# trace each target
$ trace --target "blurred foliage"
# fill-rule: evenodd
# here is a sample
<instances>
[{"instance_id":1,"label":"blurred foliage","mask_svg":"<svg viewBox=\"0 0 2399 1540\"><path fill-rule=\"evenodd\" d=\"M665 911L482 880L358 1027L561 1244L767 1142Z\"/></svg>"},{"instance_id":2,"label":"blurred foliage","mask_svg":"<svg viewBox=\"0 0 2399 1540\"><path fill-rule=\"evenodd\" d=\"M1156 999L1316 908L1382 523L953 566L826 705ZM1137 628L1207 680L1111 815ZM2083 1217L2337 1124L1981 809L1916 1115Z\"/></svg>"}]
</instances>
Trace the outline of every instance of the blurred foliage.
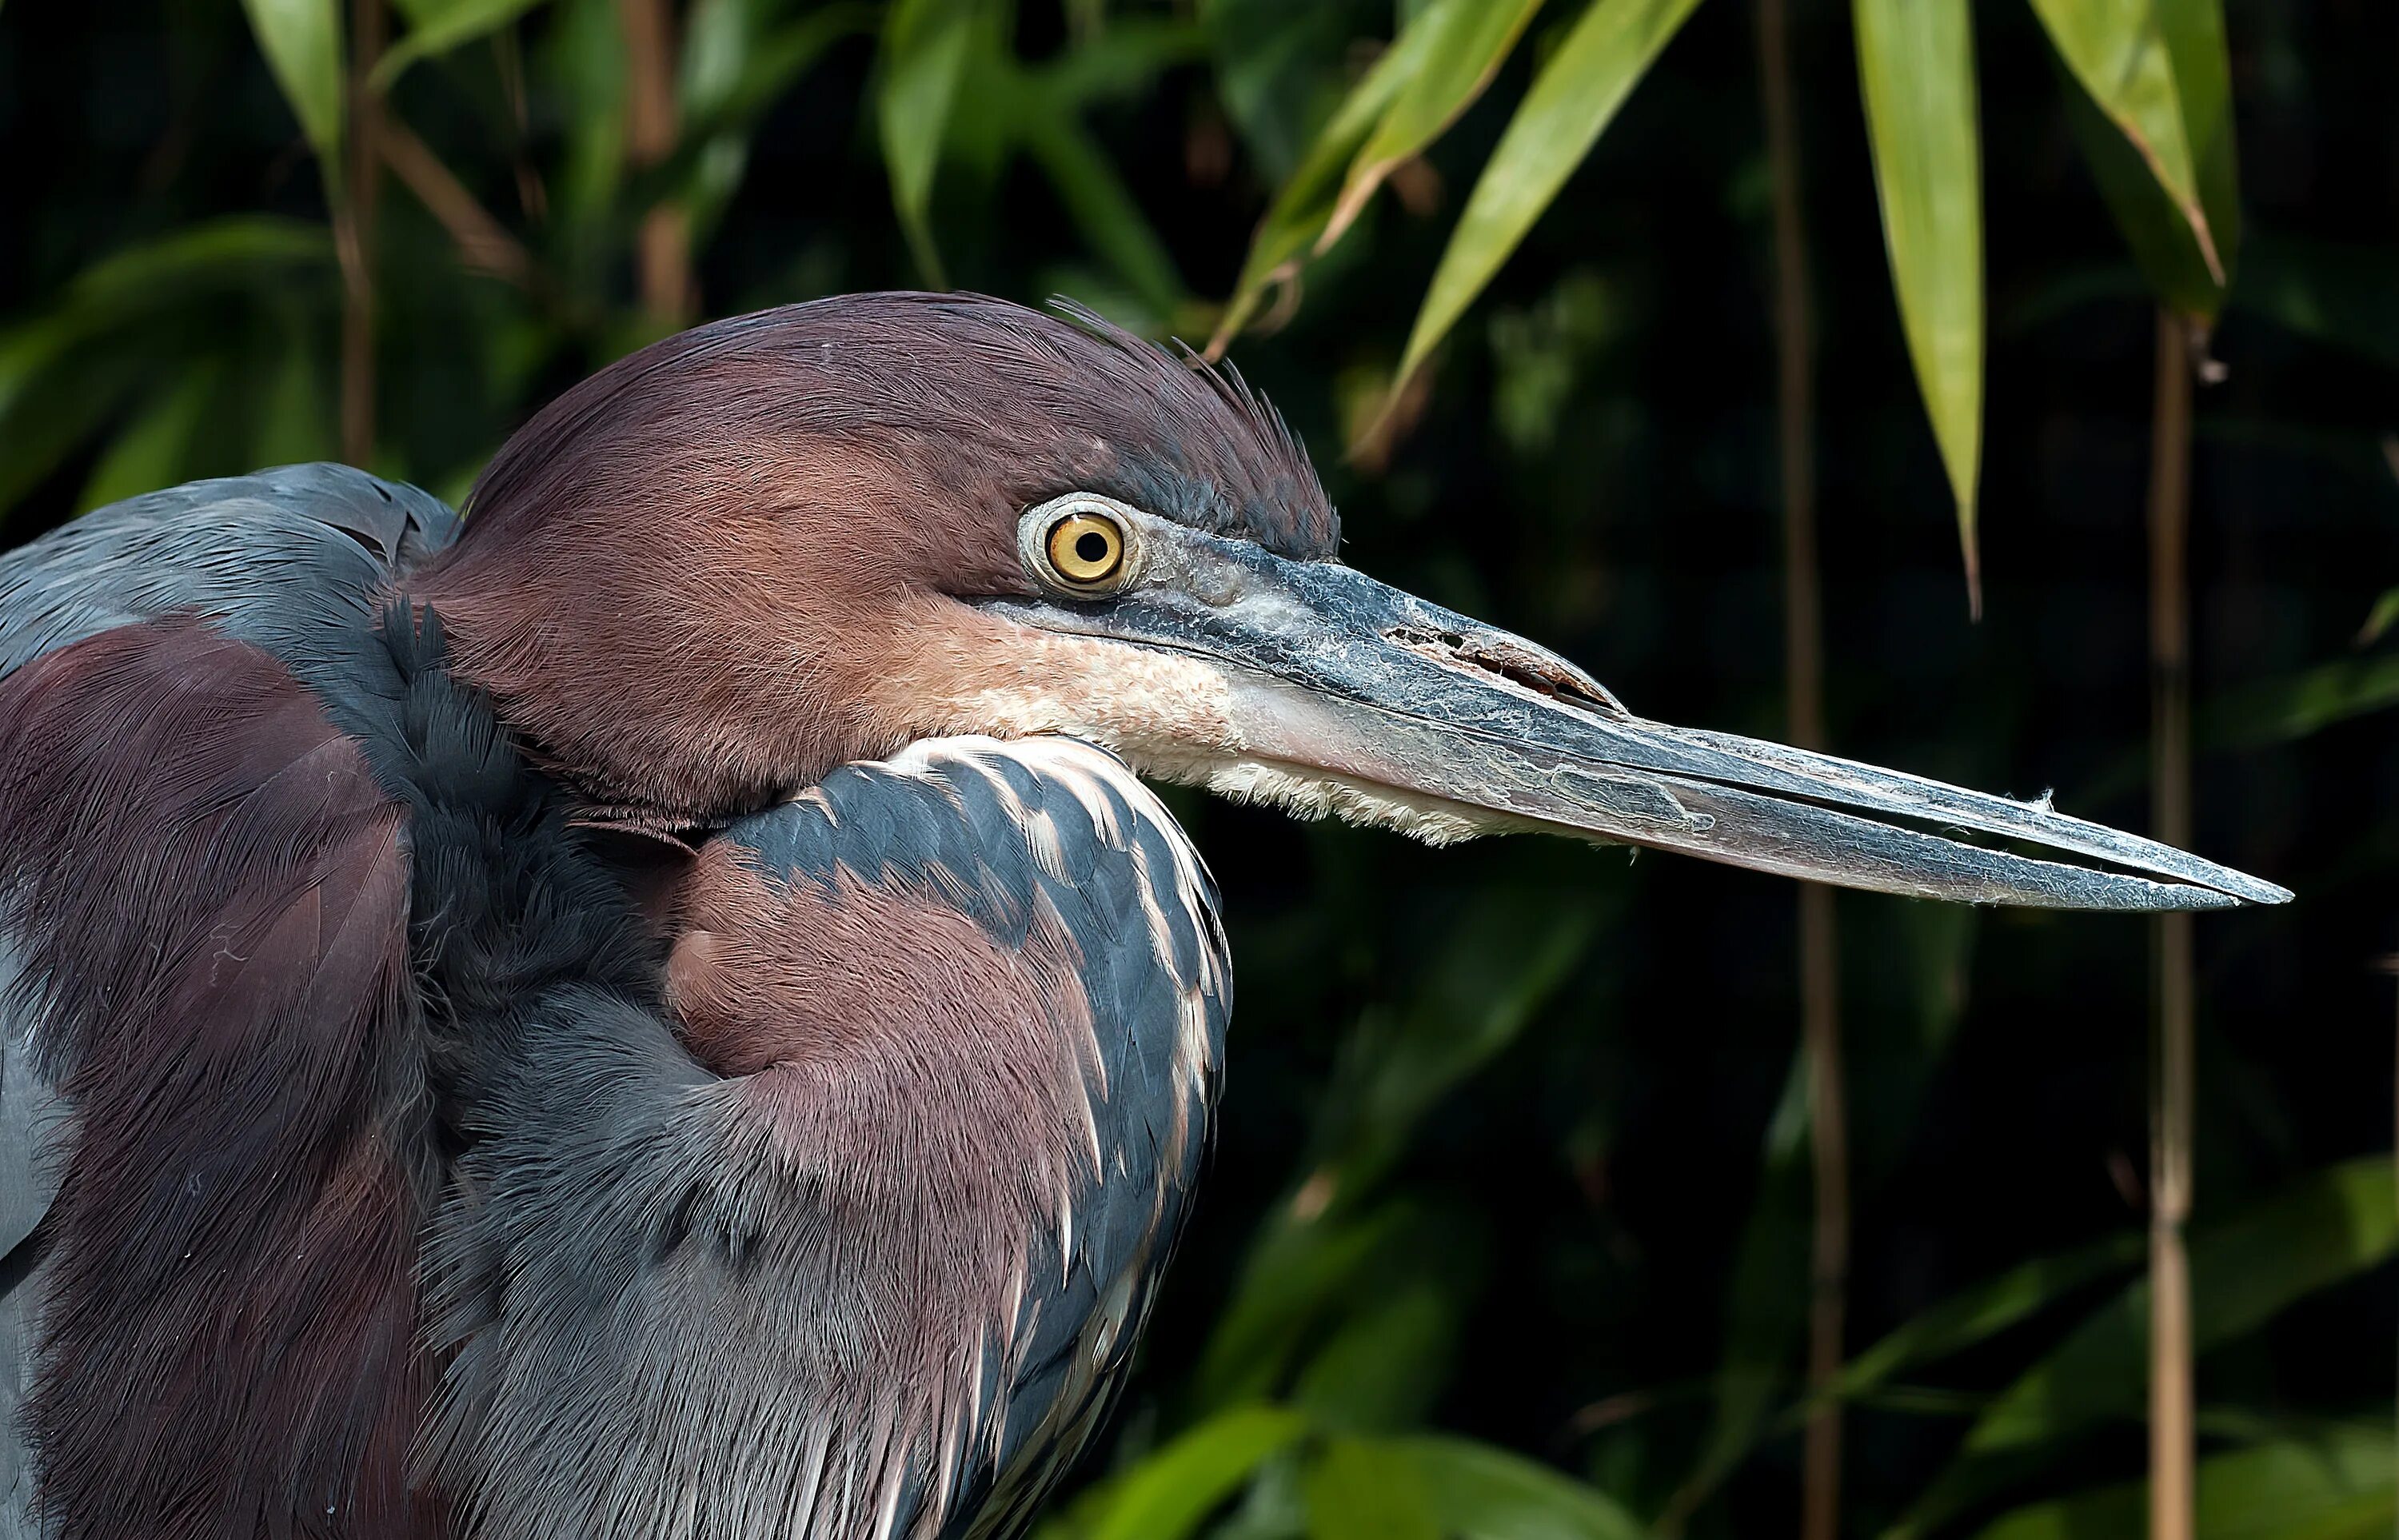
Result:
<instances>
[{"instance_id":1,"label":"blurred foliage","mask_svg":"<svg viewBox=\"0 0 2399 1540\"><path fill-rule=\"evenodd\" d=\"M348 403L376 466L456 497L509 428L566 383L685 319L849 289L950 281L1033 301L1061 290L1134 327L1230 347L1318 448L1361 565L1558 643L1661 714L1770 734L1780 725L1764 182L1751 17L1737 0L101 0L75 11L17 0L0 17L10 240L0 247L0 512L12 540L144 487L338 453ZM2138 822L2144 695L2139 539L2152 292L2214 332L2230 378L2201 398L2196 485L2201 848L2300 891L2290 912L2202 920L2201 1202L2193 1236L2207 1536L2387 1533L2393 1508L2390 985L2399 705L2399 131L2384 101L2399 21L2388 7L2131 0L2013 6L1816 0L1795 7L1820 333L1832 736L1842 750ZM1243 1003L1217 1161L1123 1415L1045 1532L1066 1538L1783 1533L1794 1511L1810 1197L1792 1027L1788 889L1742 873L1526 844L1442 854L1183 800L1231 902ZM2034 1537L2129 1533L2140 1509L2143 932L2121 922L1841 900L1858 1219L1852 1281L1850 1533ZM1984 625L1960 615L1945 509L1989 508Z\"/></svg>"}]
</instances>

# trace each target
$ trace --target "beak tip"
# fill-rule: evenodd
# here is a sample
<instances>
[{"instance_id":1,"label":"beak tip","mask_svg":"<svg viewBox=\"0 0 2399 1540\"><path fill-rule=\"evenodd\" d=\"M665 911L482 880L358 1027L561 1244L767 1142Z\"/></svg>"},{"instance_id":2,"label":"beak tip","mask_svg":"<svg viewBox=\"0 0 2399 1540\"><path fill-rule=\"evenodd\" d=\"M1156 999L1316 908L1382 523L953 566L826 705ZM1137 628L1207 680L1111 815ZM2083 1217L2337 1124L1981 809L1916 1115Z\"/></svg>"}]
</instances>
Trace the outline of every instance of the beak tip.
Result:
<instances>
[{"instance_id":1,"label":"beak tip","mask_svg":"<svg viewBox=\"0 0 2399 1540\"><path fill-rule=\"evenodd\" d=\"M2218 868L2197 880L2177 873L2182 900L2173 907L2180 909L2214 911L2270 907L2288 903L2296 897L2291 890L2228 868Z\"/></svg>"}]
</instances>

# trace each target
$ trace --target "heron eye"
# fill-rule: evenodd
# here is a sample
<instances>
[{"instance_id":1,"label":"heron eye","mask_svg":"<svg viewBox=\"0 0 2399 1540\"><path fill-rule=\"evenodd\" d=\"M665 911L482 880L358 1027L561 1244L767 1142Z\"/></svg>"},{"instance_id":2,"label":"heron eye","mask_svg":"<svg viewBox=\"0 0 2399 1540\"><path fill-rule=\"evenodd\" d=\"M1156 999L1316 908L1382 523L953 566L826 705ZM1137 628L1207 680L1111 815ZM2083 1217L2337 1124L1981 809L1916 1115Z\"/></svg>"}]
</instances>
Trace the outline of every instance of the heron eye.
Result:
<instances>
[{"instance_id":1,"label":"heron eye","mask_svg":"<svg viewBox=\"0 0 2399 1540\"><path fill-rule=\"evenodd\" d=\"M1062 582L1076 588L1104 585L1117 574L1123 564L1125 545L1123 532L1115 521L1093 512L1078 512L1061 520L1049 530L1045 547L1051 568Z\"/></svg>"}]
</instances>

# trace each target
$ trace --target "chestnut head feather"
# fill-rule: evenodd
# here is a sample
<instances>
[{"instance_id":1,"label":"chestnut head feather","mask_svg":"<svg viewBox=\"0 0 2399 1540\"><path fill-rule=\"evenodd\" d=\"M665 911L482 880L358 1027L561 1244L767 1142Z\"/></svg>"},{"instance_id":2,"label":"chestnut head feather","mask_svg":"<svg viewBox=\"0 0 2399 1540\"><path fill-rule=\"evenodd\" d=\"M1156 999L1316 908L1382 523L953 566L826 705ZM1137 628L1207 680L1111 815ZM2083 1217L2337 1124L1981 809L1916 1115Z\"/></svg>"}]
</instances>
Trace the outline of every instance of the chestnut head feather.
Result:
<instances>
[{"instance_id":1,"label":"chestnut head feather","mask_svg":"<svg viewBox=\"0 0 2399 1540\"><path fill-rule=\"evenodd\" d=\"M462 538L413 584L449 621L461 673L488 690L550 767L621 814L661 822L712 820L929 732L1008 727L933 702L969 682L928 672L1048 668L1017 656L1027 638L955 601L1035 593L1016 544L1021 510L1064 492L1095 491L1188 526L1306 561L1334 552L1338 520L1305 453L1274 412L1235 377L1171 355L1078 308L1052 315L972 295L888 293L833 298L724 320L671 337L622 359L554 400L506 443L473 490ZM923 700L900 699L891 674L912 667Z\"/></svg>"}]
</instances>

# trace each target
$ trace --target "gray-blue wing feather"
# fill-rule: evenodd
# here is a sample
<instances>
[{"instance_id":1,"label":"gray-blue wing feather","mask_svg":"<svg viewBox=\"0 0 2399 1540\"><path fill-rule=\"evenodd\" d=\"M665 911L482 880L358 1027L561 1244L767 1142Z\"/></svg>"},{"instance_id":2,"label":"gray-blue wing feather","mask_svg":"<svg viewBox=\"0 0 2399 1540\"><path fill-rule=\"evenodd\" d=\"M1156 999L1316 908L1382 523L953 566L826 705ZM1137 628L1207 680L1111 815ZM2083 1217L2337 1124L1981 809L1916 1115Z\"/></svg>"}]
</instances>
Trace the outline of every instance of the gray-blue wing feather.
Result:
<instances>
[{"instance_id":1,"label":"gray-blue wing feather","mask_svg":"<svg viewBox=\"0 0 2399 1540\"><path fill-rule=\"evenodd\" d=\"M646 1001L560 978L458 1023L478 1050L459 1096L474 1141L432 1245L436 1340L456 1349L430 1439L451 1490L471 1492L490 1540L529 1540L567 1527L593 1540L676 1533L702 1540L785 1535L828 1540L954 1540L1018 1534L1100 1425L1122 1381L1204 1148L1229 1001L1229 973L1207 874L1153 797L1101 750L1060 740L936 740L881 763L843 767L801 799L735 825L715 844L761 880L759 901L803 894L792 916L856 915L874 894L905 896L927 927L847 936L872 957L793 952L925 993L875 1001L876 1022L793 1020L811 1053L749 1074L712 1074ZM947 1191L933 1148L955 1146L959 1097L938 1079L956 1056L884 1038L849 1051L889 1025L934 1035L958 1020L957 978L916 969L959 917L1003 954L1068 958L1071 977L982 1022L1001 1031L1046 1020L1033 1057L984 1064L995 1074L1070 1075L1070 1105L1091 1109L1067 1148L1036 1148L1057 1128L973 1127L1003 1168L1057 1179L1056 1203L1001 1215ZM771 925L739 936L774 1009L811 1014L810 979L779 962ZM443 824L419 818L420 882L448 863L427 852ZM460 894L535 890L524 883L468 878ZM515 962L487 972L530 979Z\"/></svg>"},{"instance_id":2,"label":"gray-blue wing feather","mask_svg":"<svg viewBox=\"0 0 2399 1540\"><path fill-rule=\"evenodd\" d=\"M1092 1014L1099 1074L1092 1101L1099 1162L1071 1194L1072 1243L1061 1251L1037 1247L1017 1328L1024 1344L1007 1382L989 1390L1007 1413L993 1456L960 1472L942 1534L988 1538L1020 1533L1111 1411L1186 1211L1204 1152L1231 1005L1229 963L1213 884L1187 840L1149 793L1108 755L1060 740L953 740L915 746L891 765L851 765L829 777L813 799L737 825L725 837L751 844L767 870L795 875L878 867L881 881L943 887L995 939L1021 948L1037 912L1053 915L1076 942L1080 986Z\"/></svg>"},{"instance_id":3,"label":"gray-blue wing feather","mask_svg":"<svg viewBox=\"0 0 2399 1540\"><path fill-rule=\"evenodd\" d=\"M36 658L114 628L192 613L295 664L320 661L328 635L357 636L378 594L396 575L450 542L457 529L455 514L427 493L341 466L304 465L178 486L101 508L0 557L0 680ZM31 1540L31 1473L16 1414L29 1378L34 1344L31 1282L41 1262L39 1225L57 1192L69 1114L32 1048L40 1025L18 983L14 946L0 933L0 1540Z\"/></svg>"}]
</instances>

